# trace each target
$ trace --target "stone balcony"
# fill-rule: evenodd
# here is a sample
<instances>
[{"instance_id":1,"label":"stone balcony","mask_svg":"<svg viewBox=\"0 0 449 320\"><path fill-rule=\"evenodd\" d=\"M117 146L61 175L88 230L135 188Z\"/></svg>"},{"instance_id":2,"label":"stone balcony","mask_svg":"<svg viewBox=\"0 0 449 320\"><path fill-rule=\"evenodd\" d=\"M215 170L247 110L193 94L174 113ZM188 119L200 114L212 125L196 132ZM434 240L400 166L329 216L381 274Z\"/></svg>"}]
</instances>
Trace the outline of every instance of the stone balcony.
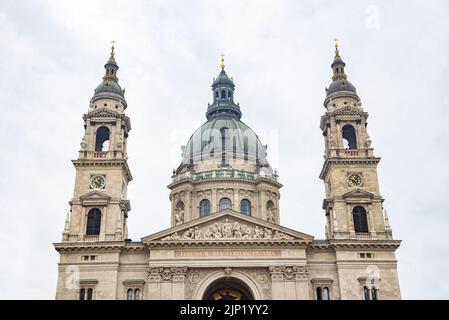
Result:
<instances>
[{"instance_id":1,"label":"stone balcony","mask_svg":"<svg viewBox=\"0 0 449 320\"><path fill-rule=\"evenodd\" d=\"M275 174L268 174L262 172L259 174L253 172L249 172L229 169L230 170L215 170L202 172L198 173L186 172L182 174L176 175L172 177L172 183L187 179L195 181L217 180L222 179L228 179L249 180L254 181L261 178L268 179L273 181L278 182L278 176Z\"/></svg>"},{"instance_id":2,"label":"stone balcony","mask_svg":"<svg viewBox=\"0 0 449 320\"><path fill-rule=\"evenodd\" d=\"M84 159L107 159L105 160L114 159L122 159L126 156L122 150L99 151L94 151L80 150L79 153L79 160Z\"/></svg>"},{"instance_id":3,"label":"stone balcony","mask_svg":"<svg viewBox=\"0 0 449 320\"><path fill-rule=\"evenodd\" d=\"M367 149L330 149L329 151L329 155L330 157L349 158L357 158L374 157L373 151L372 147Z\"/></svg>"}]
</instances>

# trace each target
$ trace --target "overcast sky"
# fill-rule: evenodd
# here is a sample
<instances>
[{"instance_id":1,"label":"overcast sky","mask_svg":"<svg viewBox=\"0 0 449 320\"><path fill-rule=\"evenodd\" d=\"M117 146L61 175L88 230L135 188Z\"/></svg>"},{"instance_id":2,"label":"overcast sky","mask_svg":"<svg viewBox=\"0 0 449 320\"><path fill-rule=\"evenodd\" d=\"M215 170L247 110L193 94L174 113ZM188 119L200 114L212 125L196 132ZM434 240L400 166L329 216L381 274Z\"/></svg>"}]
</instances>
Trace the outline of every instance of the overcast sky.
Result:
<instances>
[{"instance_id":1,"label":"overcast sky","mask_svg":"<svg viewBox=\"0 0 449 320\"><path fill-rule=\"evenodd\" d=\"M318 176L323 163L323 140L319 126L326 86L330 85L334 38L339 38L349 80L356 86L364 108L370 115L368 128L376 155L383 158L378 167L381 192L390 217L394 238L404 240L397 253L402 298L449 298L449 287L445 280L449 266L448 213L449 173L446 162L449 151L449 96L448 91L449 3L445 1L202 1L0 1L0 90L1 112L0 195L2 220L0 238L0 298L24 298L53 299L55 295L58 255L51 244L60 240L73 191L75 170L70 160L75 159L83 133L82 115L87 112L94 88L101 82L112 38L117 41L116 54L121 85L126 88L127 111L132 123L128 148L129 164L135 180L130 183L128 196L132 204L129 220L129 236L134 240L169 227L169 185L171 173L181 159L181 146L204 120L207 105L212 99L210 85L219 72L219 55L225 52L227 73L234 78L236 86L235 98L240 104L244 121L258 133L263 144L268 144L268 161L276 168L284 187L281 191L281 224L312 235L319 239L324 238L325 217L321 207L325 188Z\"/></svg>"}]
</instances>

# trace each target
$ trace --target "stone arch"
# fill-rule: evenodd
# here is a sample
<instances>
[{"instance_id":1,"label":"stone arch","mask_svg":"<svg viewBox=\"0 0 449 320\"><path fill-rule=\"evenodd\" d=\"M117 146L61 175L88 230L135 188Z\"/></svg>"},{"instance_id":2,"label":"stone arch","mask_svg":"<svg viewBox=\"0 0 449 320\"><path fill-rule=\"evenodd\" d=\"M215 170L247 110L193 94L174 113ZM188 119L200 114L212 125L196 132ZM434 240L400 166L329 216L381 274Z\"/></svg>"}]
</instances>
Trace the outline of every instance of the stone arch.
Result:
<instances>
[{"instance_id":1,"label":"stone arch","mask_svg":"<svg viewBox=\"0 0 449 320\"><path fill-rule=\"evenodd\" d=\"M195 294L193 298L195 300L202 300L207 291L213 283L222 278L226 278L228 276L231 278L237 279L245 284L254 298L254 300L264 300L263 295L261 289L251 277L240 271L236 270L232 270L231 275L226 275L224 270L220 270L212 273L207 276L201 281L199 282L198 287Z\"/></svg>"}]
</instances>

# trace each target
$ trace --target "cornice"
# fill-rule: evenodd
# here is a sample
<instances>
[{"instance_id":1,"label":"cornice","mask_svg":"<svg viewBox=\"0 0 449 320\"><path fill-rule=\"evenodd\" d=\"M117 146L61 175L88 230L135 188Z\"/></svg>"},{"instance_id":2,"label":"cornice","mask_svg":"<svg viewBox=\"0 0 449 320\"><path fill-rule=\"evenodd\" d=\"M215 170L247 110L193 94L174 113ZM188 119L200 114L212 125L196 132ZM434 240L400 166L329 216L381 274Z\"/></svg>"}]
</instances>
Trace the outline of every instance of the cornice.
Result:
<instances>
[{"instance_id":1,"label":"cornice","mask_svg":"<svg viewBox=\"0 0 449 320\"><path fill-rule=\"evenodd\" d=\"M364 165L369 164L376 165L380 162L381 158L379 157L372 157L366 158L354 157L348 158L334 157L332 158L326 158L319 176L320 179L324 180L329 170L332 165Z\"/></svg>"},{"instance_id":2,"label":"cornice","mask_svg":"<svg viewBox=\"0 0 449 320\"><path fill-rule=\"evenodd\" d=\"M401 240L372 240L344 239L340 239L336 240L332 239L333 240L315 240L309 244L307 249L329 250L330 249L334 250L343 249L383 249L396 250L401 245Z\"/></svg>"},{"instance_id":3,"label":"cornice","mask_svg":"<svg viewBox=\"0 0 449 320\"><path fill-rule=\"evenodd\" d=\"M62 253L66 253L84 251L100 251L123 252L145 252L149 249L141 242L136 242L128 243L124 241L104 241L102 242L62 242L53 244L57 252Z\"/></svg>"},{"instance_id":4,"label":"cornice","mask_svg":"<svg viewBox=\"0 0 449 320\"><path fill-rule=\"evenodd\" d=\"M280 183L270 179L259 177L259 178L252 180L236 178L220 178L204 179L196 181L191 178L185 178L174 182L168 185L167 188L172 189L180 185L185 184L196 185L207 184L213 182L220 182L218 183L227 182L234 182L232 183L238 182L246 184L254 185L258 185L262 183L266 183L271 185L279 189L284 186Z\"/></svg>"},{"instance_id":5,"label":"cornice","mask_svg":"<svg viewBox=\"0 0 449 320\"><path fill-rule=\"evenodd\" d=\"M189 247L228 247L236 248L246 247L244 248L253 247L259 248L262 246L278 246L276 247L284 246L289 247L293 246L297 248L306 248L310 244L311 240L292 239L292 240L265 239L255 240L221 240L199 240L198 241L192 240L166 241L152 241L147 243L148 247L153 248L164 248L168 247L172 248Z\"/></svg>"},{"instance_id":6,"label":"cornice","mask_svg":"<svg viewBox=\"0 0 449 320\"><path fill-rule=\"evenodd\" d=\"M83 167L102 166L111 167L122 166L124 169L126 173L128 180L128 182L133 180L133 178L126 159L105 159L101 160L97 159L79 159L75 160L72 160L73 165L76 167Z\"/></svg>"}]
</instances>

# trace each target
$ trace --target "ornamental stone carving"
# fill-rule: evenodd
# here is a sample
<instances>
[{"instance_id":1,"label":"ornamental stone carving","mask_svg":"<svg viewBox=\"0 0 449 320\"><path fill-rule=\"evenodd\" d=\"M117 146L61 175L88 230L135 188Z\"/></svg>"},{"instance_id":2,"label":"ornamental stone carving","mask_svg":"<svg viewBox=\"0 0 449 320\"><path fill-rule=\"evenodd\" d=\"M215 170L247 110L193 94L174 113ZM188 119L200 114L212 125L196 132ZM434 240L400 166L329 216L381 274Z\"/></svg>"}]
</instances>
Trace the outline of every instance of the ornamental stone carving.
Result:
<instances>
[{"instance_id":1,"label":"ornamental stone carving","mask_svg":"<svg viewBox=\"0 0 449 320\"><path fill-rule=\"evenodd\" d=\"M187 271L187 267L154 267L149 269L149 281L184 281Z\"/></svg>"},{"instance_id":2,"label":"ornamental stone carving","mask_svg":"<svg viewBox=\"0 0 449 320\"><path fill-rule=\"evenodd\" d=\"M264 239L287 240L293 240L294 238L280 231L269 228L262 228L258 226L253 227L226 219L226 220L220 222L216 222L201 230L198 226L182 231L182 234L175 233L162 239L163 241L170 240L203 240L220 239L224 240L241 239Z\"/></svg>"},{"instance_id":3,"label":"ornamental stone carving","mask_svg":"<svg viewBox=\"0 0 449 320\"><path fill-rule=\"evenodd\" d=\"M295 280L300 281L308 281L308 270L307 266L276 266L274 267L269 267L269 273L271 277L272 281L280 281L284 280L289 281Z\"/></svg>"}]
</instances>

